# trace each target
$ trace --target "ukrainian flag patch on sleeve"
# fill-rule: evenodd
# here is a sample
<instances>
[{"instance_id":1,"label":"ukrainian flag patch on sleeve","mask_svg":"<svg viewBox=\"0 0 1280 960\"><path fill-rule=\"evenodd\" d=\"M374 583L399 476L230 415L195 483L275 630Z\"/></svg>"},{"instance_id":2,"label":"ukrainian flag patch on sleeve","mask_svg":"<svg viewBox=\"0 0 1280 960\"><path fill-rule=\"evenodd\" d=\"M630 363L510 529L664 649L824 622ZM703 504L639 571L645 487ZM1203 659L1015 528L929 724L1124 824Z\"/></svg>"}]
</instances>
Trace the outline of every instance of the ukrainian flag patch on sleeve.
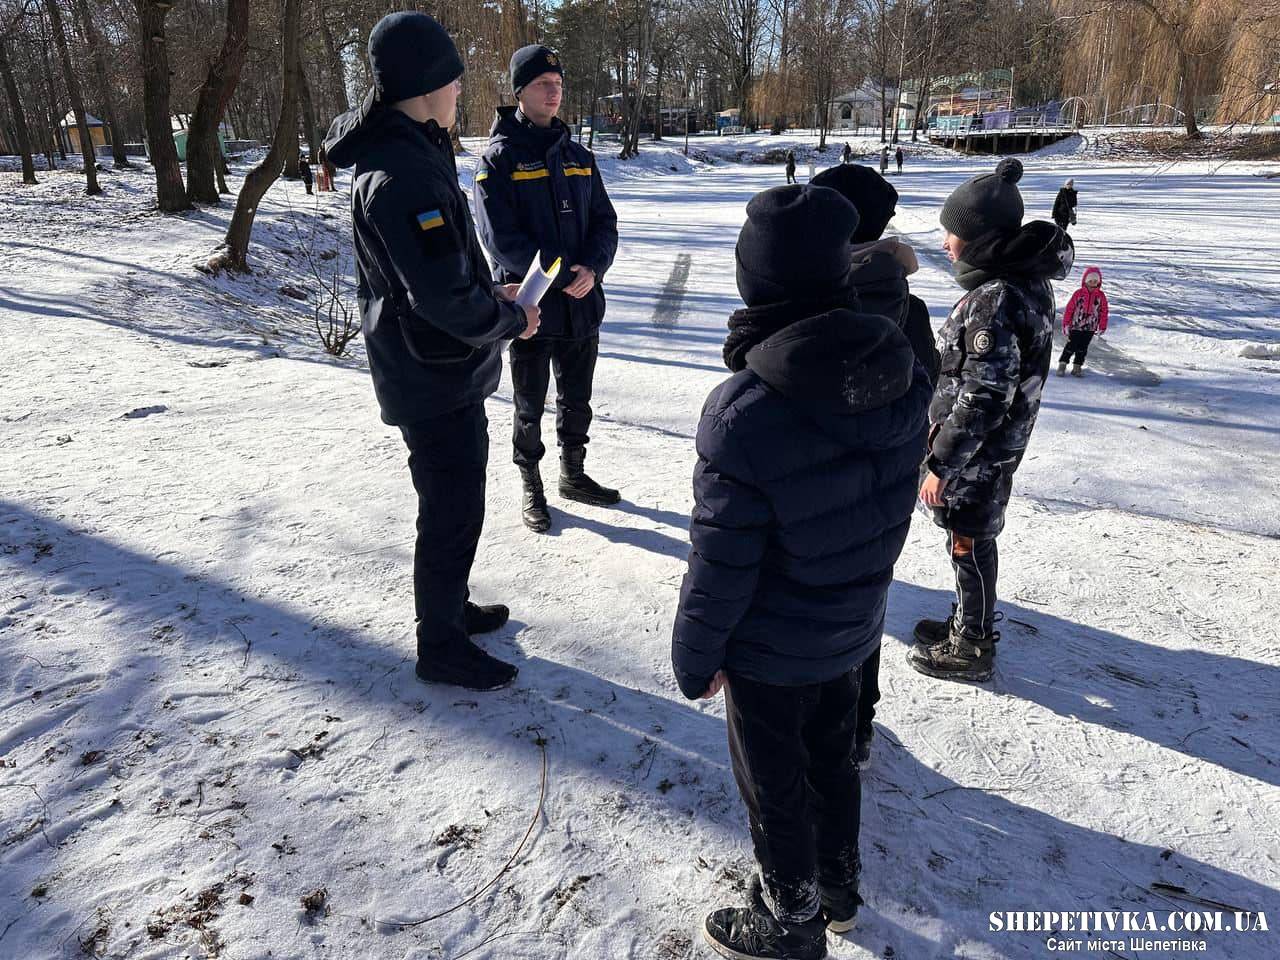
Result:
<instances>
[{"instance_id":1,"label":"ukrainian flag patch on sleeve","mask_svg":"<svg viewBox=\"0 0 1280 960\"><path fill-rule=\"evenodd\" d=\"M440 209L433 209L418 214L416 219L421 230L426 231L440 227L444 225L444 219Z\"/></svg>"}]
</instances>

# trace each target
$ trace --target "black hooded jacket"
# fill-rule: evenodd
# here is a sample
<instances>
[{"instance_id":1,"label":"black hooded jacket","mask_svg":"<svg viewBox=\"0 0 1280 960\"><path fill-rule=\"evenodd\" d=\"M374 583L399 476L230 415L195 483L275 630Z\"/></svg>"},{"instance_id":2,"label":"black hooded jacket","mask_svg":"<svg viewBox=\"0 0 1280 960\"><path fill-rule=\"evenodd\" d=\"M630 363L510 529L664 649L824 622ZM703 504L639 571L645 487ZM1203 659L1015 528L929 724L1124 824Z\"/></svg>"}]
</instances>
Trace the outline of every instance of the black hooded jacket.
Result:
<instances>
[{"instance_id":1,"label":"black hooded jacket","mask_svg":"<svg viewBox=\"0 0 1280 960\"><path fill-rule=\"evenodd\" d=\"M907 536L924 442L930 386L904 335L886 318L839 308L830 310L786 304L754 309L774 312L758 326L778 331L745 352L745 367L711 391L698 427L690 556L673 631L672 662L681 691L692 700L703 692L718 669L773 685L802 685L830 680L858 666L879 644L892 571Z\"/></svg>"},{"instance_id":2,"label":"black hooded jacket","mask_svg":"<svg viewBox=\"0 0 1280 960\"><path fill-rule=\"evenodd\" d=\"M1060 227L1071 223L1078 203L1078 194L1075 189L1063 186L1057 193L1052 211L1052 218Z\"/></svg>"},{"instance_id":3,"label":"black hooded jacket","mask_svg":"<svg viewBox=\"0 0 1280 960\"><path fill-rule=\"evenodd\" d=\"M485 399L497 389L501 373L500 342L518 336L527 327L522 309L497 297L465 197L459 186L449 136L433 121L421 125L400 111L377 105L371 93L360 107L336 118L325 140L326 158L338 167L355 167L352 211L362 329L376 394L386 423L401 425L424 420Z\"/></svg>"},{"instance_id":4,"label":"black hooded jacket","mask_svg":"<svg viewBox=\"0 0 1280 960\"><path fill-rule=\"evenodd\" d=\"M547 268L559 257L562 269L541 303L542 315L538 337L579 339L595 335L606 311L602 280L613 261L618 243L617 218L592 152L573 141L565 124L555 118L550 128L538 128L513 106L499 107L475 181L476 215L481 239L495 265L495 278L503 283L521 282L537 251ZM597 282L591 292L579 300L561 292L577 277L568 269L577 263L594 270Z\"/></svg>"},{"instance_id":5,"label":"black hooded jacket","mask_svg":"<svg viewBox=\"0 0 1280 960\"><path fill-rule=\"evenodd\" d=\"M901 244L896 239L891 238L855 246L849 279L863 311L889 317L907 337L917 360L925 367L931 385L936 384L941 364L927 306L918 298L910 294L908 280L909 270L897 252ZM914 264L914 253L907 248L909 260Z\"/></svg>"},{"instance_id":6,"label":"black hooded jacket","mask_svg":"<svg viewBox=\"0 0 1280 960\"><path fill-rule=\"evenodd\" d=\"M1047 221L1033 221L1014 234L991 233L968 243L955 267L958 283L968 291L954 306L938 337L942 358L940 379L930 409L930 470L946 482L943 494L945 506L934 511L937 524L968 537L992 538L1001 532L1014 474L1026 450L1037 417L1043 385L1050 366L1055 309L1051 280L1064 278L1072 265L1075 248L1066 233Z\"/></svg>"}]
</instances>

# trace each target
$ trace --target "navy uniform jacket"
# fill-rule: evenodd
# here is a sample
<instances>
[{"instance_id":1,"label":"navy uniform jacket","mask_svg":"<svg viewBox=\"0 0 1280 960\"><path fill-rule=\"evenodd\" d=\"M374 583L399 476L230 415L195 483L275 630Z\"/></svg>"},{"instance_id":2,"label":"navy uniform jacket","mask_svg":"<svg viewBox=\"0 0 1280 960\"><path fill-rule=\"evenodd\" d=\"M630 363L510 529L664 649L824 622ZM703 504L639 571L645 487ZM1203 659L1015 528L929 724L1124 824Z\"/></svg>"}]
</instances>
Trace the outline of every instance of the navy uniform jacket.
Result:
<instances>
[{"instance_id":1,"label":"navy uniform jacket","mask_svg":"<svg viewBox=\"0 0 1280 960\"><path fill-rule=\"evenodd\" d=\"M410 424L484 400L497 389L501 371L500 342L517 337L527 327L522 309L497 297L465 197L460 189L449 136L433 121L421 125L399 111L376 105L371 94L360 107L336 118L325 140L328 159L339 167L356 166L352 204L359 301L367 356L383 418L388 424Z\"/></svg>"},{"instance_id":2,"label":"navy uniform jacket","mask_svg":"<svg viewBox=\"0 0 1280 960\"><path fill-rule=\"evenodd\" d=\"M595 335L604 317L605 303L602 281L615 256L618 241L617 218L591 151L571 140L568 129L556 118L549 129L536 127L512 106L498 108L489 143L475 178L476 217L481 239L495 265L494 278L501 283L521 282L536 252L540 250L544 267L561 258L561 271L541 304L542 314L538 337L581 339ZM592 291L579 301L561 292L577 277L568 269L578 263L593 269L597 282Z\"/></svg>"}]
</instances>

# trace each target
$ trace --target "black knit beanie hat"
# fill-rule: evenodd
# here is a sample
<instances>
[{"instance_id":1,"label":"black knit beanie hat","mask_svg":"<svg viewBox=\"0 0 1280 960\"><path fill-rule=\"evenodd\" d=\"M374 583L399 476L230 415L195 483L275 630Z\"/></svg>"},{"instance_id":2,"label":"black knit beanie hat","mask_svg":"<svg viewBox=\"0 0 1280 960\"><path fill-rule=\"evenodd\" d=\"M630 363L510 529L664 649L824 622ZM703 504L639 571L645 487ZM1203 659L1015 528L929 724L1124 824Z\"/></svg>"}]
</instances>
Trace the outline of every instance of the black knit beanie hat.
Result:
<instances>
[{"instance_id":1,"label":"black knit beanie hat","mask_svg":"<svg viewBox=\"0 0 1280 960\"><path fill-rule=\"evenodd\" d=\"M513 92L518 95L523 88L542 74L550 72L563 76L563 69L559 56L549 48L541 45L534 44L522 47L512 55L509 66Z\"/></svg>"},{"instance_id":2,"label":"black knit beanie hat","mask_svg":"<svg viewBox=\"0 0 1280 960\"><path fill-rule=\"evenodd\" d=\"M370 33L368 48L369 61L379 99L388 104L429 93L446 86L464 73L464 66L454 43L445 29L433 17L412 10L388 14L378 22Z\"/></svg>"},{"instance_id":3,"label":"black knit beanie hat","mask_svg":"<svg viewBox=\"0 0 1280 960\"><path fill-rule=\"evenodd\" d=\"M870 167L857 164L839 164L822 171L812 179L811 184L836 190L854 206L859 216L859 223L851 241L856 244L871 242L880 238L895 212L898 194L895 188L882 176Z\"/></svg>"},{"instance_id":4,"label":"black knit beanie hat","mask_svg":"<svg viewBox=\"0 0 1280 960\"><path fill-rule=\"evenodd\" d=\"M965 241L970 241L989 232L1013 233L1021 226L1024 213L1024 204L1017 185L1022 176L1023 166L1016 158L1005 158L999 162L994 173L979 175L967 181L950 194L944 205L940 218L942 225L947 231Z\"/></svg>"},{"instance_id":5,"label":"black knit beanie hat","mask_svg":"<svg viewBox=\"0 0 1280 960\"><path fill-rule=\"evenodd\" d=\"M779 186L757 194L746 206L747 220L741 230L735 251L738 288L744 302L752 307L798 300L813 301L832 297L846 290L851 266L850 239L858 225L858 212L838 191L808 184Z\"/></svg>"}]
</instances>

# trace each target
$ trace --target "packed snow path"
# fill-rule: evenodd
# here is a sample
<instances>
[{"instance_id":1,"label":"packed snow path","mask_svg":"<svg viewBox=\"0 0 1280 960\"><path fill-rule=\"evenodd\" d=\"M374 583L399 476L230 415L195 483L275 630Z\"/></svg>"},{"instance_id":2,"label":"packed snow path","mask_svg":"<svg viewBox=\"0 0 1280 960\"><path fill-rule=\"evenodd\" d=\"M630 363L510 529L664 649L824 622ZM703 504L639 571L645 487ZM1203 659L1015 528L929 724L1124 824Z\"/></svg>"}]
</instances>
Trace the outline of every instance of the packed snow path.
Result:
<instances>
[{"instance_id":1,"label":"packed snow path","mask_svg":"<svg viewBox=\"0 0 1280 960\"><path fill-rule=\"evenodd\" d=\"M687 704L669 676L669 630L686 549L694 432L703 396L725 373L719 357L726 315L736 306L732 245L750 193L781 181L781 167L676 167L633 176L606 168L625 238L608 289L589 469L625 494L616 510L552 501L555 530L538 538L520 526L507 385L492 402L488 519L473 582L477 598L510 603L514 621L485 645L522 668L516 687L493 696L422 686L412 676L410 564L414 505L400 436L379 422L366 371L308 347L305 317L277 292L296 264L282 253L255 252L277 275L211 281L190 268L219 236L226 209L169 219L145 214L146 177L115 174L97 208L77 196L74 178L51 176L34 192L0 181L0 330L6 350L0 414L0 957L153 957L682 958L702 953L695 931L708 908L739 900L751 864L744 815L728 771L721 702ZM1002 639L995 680L976 688L928 680L905 666L905 641L919 616L946 614L952 585L941 533L918 514L890 602L877 741L864 778L864 908L856 931L831 943L834 958L1046 957L1045 934L991 932L992 910L1207 910L1195 897L1280 916L1280 652L1275 571L1280 567L1280 362L1240 356L1280 342L1276 250L1280 245L1280 189L1244 172L1075 166L1060 156L1023 180L1029 210L1044 214L1065 175L1082 186L1078 265L1101 264L1115 319L1084 380L1053 379L1001 542ZM923 269L912 284L940 323L957 293L937 250L936 209L949 189L990 162L931 159L909 164L895 230L919 245ZM308 199L282 183L261 209L259 235L284 248ZM1209 934L1207 957L1270 958L1280 952L1276 933ZM537 812L546 753L545 803L517 863L474 902L424 925L399 927L455 907L500 873ZM329 195L318 209L341 227L344 199ZM1238 235L1239 210L1270 237Z\"/></svg>"}]
</instances>

